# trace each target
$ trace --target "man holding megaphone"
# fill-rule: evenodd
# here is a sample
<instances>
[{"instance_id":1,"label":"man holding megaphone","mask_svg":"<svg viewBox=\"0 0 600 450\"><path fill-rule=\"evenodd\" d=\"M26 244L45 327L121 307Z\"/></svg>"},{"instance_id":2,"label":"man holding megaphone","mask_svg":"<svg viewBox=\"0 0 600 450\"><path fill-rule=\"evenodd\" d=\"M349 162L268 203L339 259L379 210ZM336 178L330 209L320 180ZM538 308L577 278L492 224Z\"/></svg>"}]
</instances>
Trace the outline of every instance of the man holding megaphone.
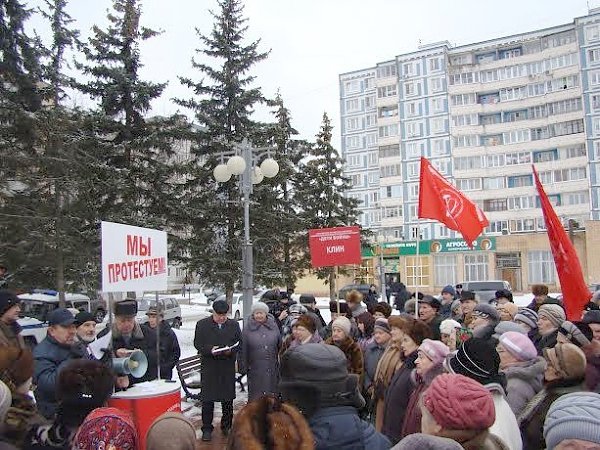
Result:
<instances>
[{"instance_id":1,"label":"man holding megaphone","mask_svg":"<svg viewBox=\"0 0 600 450\"><path fill-rule=\"evenodd\" d=\"M149 356L147 341L142 329L135 319L137 312L137 301L130 299L114 303L114 322L111 328L107 327L98 334L98 340L112 331L110 350L113 368L117 376L116 387L125 389L133 384L152 380L151 374L156 374L156 359Z\"/></svg>"}]
</instances>

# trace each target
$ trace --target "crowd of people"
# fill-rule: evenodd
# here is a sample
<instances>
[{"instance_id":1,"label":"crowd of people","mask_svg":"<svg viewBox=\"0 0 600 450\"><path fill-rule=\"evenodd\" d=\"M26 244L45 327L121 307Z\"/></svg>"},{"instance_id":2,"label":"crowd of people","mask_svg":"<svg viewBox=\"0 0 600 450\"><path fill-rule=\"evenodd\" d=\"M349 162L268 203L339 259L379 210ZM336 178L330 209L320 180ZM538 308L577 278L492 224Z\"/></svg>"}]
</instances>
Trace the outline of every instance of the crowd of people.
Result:
<instances>
[{"instance_id":1,"label":"crowd of people","mask_svg":"<svg viewBox=\"0 0 600 450\"><path fill-rule=\"evenodd\" d=\"M214 301L211 315L196 324L194 345L202 359L200 402L202 411L201 440L213 440L215 402L221 402L222 412L219 426L229 449L477 449L492 450L585 449L600 448L600 309L596 299L588 304L579 321L568 321L561 301L548 296L547 286L537 285L532 287L533 301L526 307L517 307L510 291L500 290L489 303L481 303L475 293L446 286L439 297L425 295L406 299L394 314L390 304L351 290L344 301L330 302L331 321L324 321L313 295L302 295L297 303L286 292L253 304L250 316L242 327L230 317L227 301ZM96 324L91 314L59 308L49 313L47 337L31 351L25 344L19 330L20 301L13 292L0 289L0 449L140 449L140 431L128 413L108 406L112 393L158 377L169 379L180 356L178 340L156 307L147 310L148 322L140 325L136 320L137 304L133 299L115 303L113 324L96 335ZM194 449L196 444L195 428L181 413L167 413L157 418L145 435L146 449ZM149 369L137 377L116 372L111 360L129 356L134 351L144 351ZM235 383L240 374L248 377L248 404L234 416ZM99 359L90 344L110 332L110 344Z\"/></svg>"}]
</instances>

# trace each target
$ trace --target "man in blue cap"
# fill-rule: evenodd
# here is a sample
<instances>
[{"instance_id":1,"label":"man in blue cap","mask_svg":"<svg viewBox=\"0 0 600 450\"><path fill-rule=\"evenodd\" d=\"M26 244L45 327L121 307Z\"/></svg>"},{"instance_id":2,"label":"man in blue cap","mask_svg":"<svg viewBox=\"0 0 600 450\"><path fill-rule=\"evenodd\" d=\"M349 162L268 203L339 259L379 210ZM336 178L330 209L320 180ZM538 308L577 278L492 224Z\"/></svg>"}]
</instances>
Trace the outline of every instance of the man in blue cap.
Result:
<instances>
[{"instance_id":1,"label":"man in blue cap","mask_svg":"<svg viewBox=\"0 0 600 450\"><path fill-rule=\"evenodd\" d=\"M58 403L55 395L56 387L56 381L61 370L73 359L81 358L82 354L74 344L76 333L75 319L72 313L63 307L54 310L49 314L47 336L35 348L33 352L34 358L34 366L33 383L37 386L35 394L38 410L45 418L52 419L55 415Z\"/></svg>"}]
</instances>

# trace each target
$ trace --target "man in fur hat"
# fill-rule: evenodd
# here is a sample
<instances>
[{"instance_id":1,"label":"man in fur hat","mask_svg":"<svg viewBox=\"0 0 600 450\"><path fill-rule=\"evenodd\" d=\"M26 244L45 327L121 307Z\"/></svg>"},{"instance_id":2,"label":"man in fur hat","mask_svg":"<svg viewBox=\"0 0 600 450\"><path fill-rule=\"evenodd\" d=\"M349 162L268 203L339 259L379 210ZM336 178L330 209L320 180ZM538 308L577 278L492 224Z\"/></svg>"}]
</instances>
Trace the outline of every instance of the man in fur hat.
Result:
<instances>
[{"instance_id":1,"label":"man in fur hat","mask_svg":"<svg viewBox=\"0 0 600 450\"><path fill-rule=\"evenodd\" d=\"M314 437L315 448L322 449L364 448L370 450L389 449L391 445L390 441L367 422L359 419L357 408L362 408L366 402L359 392L359 376L348 373L346 357L340 349L331 345L309 343L290 350L281 357L281 381L279 387L284 399L296 406L307 419Z\"/></svg>"}]
</instances>

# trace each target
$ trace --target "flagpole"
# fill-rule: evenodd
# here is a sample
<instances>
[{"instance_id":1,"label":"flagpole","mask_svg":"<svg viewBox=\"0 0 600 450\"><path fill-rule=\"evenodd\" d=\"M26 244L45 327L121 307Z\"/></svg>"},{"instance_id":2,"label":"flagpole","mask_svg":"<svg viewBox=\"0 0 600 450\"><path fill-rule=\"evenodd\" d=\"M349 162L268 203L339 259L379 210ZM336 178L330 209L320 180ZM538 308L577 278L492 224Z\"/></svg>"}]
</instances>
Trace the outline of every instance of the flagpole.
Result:
<instances>
[{"instance_id":1,"label":"flagpole","mask_svg":"<svg viewBox=\"0 0 600 450\"><path fill-rule=\"evenodd\" d=\"M419 282L421 273L420 254L420 222L417 216L417 225L416 248L416 268L415 301L415 318L418 319L419 317Z\"/></svg>"}]
</instances>

